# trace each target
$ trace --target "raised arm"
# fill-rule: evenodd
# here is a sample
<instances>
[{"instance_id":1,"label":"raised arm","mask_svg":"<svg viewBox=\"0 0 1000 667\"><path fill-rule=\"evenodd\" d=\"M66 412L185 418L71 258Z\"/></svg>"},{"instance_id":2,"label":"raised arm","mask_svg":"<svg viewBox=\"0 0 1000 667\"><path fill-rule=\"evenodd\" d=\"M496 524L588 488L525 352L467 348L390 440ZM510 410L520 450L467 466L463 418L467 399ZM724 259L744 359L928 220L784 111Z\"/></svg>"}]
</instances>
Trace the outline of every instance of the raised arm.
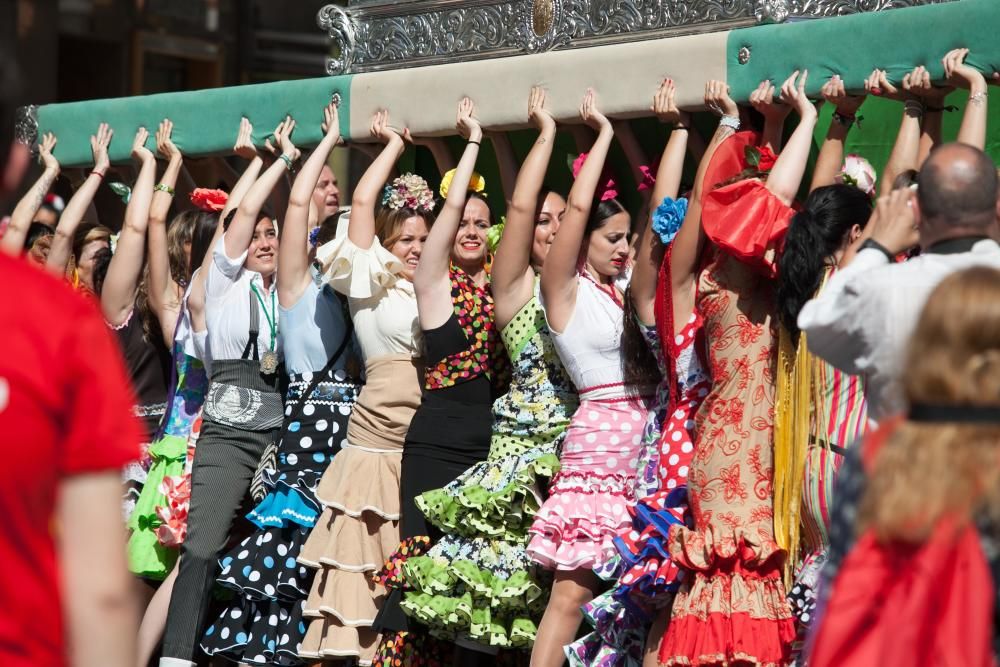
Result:
<instances>
[{"instance_id":1,"label":"raised arm","mask_svg":"<svg viewBox=\"0 0 1000 667\"><path fill-rule=\"evenodd\" d=\"M504 194L504 200L509 203L512 197L518 173L517 159L511 142L507 134L501 131L487 133L493 146L499 168L501 184Z\"/></svg>"},{"instance_id":2,"label":"raised arm","mask_svg":"<svg viewBox=\"0 0 1000 667\"><path fill-rule=\"evenodd\" d=\"M12 213L8 226L0 241L0 250L10 255L18 256L22 253L24 242L31 224L46 195L60 172L60 166L58 161L52 153L57 141L55 135L46 133L39 144L39 158L44 166L44 170L40 177L19 202Z\"/></svg>"},{"instance_id":3,"label":"raised arm","mask_svg":"<svg viewBox=\"0 0 1000 667\"><path fill-rule=\"evenodd\" d=\"M491 284L495 302L497 323L502 329L522 307L532 298L534 283L534 272L531 266L531 251L535 228L535 214L538 204L538 200L553 150L556 133L556 124L550 113L544 108L546 93L542 87L532 87L528 102L528 115L530 122L539 130L539 135L525 159L517 175L507 212L507 217L502 240L496 252L492 267Z\"/></svg>"},{"instance_id":4,"label":"raised arm","mask_svg":"<svg viewBox=\"0 0 1000 667\"><path fill-rule=\"evenodd\" d=\"M309 269L308 222L313 193L330 154L340 139L338 107L332 103L324 109L323 138L303 165L293 184L284 221L282 241L279 247L279 260L277 270L277 283L279 303L286 308L291 308L301 297L311 279Z\"/></svg>"},{"instance_id":5,"label":"raised arm","mask_svg":"<svg viewBox=\"0 0 1000 667\"><path fill-rule=\"evenodd\" d=\"M449 275L450 254L464 210L468 187L462 187L470 182L478 155L483 134L480 123L473 115L476 107L470 98L464 98L459 104L456 127L459 132L468 142L456 169L446 200L431 229L423 247L419 262L414 274L414 286L417 298L420 324L424 330L433 329L443 325L453 313Z\"/></svg>"},{"instance_id":6,"label":"raised arm","mask_svg":"<svg viewBox=\"0 0 1000 667\"><path fill-rule=\"evenodd\" d=\"M585 123L599 132L570 191L563 220L546 258L541 277L541 289L550 326L556 331L563 331L569 322L575 307L577 292L577 264L594 197L614 134L610 121L597 109L594 90L588 89L581 106L580 114Z\"/></svg>"},{"instance_id":7,"label":"raised arm","mask_svg":"<svg viewBox=\"0 0 1000 667\"><path fill-rule=\"evenodd\" d=\"M650 208L653 213L666 197L676 199L679 191L688 140L690 117L678 109L674 101L675 85L672 79L665 79L654 96L653 111L661 122L672 123L674 127L664 149L657 172ZM665 248L651 224L647 224L641 238L630 285L630 293L637 315L642 322L652 324L655 320L654 307L657 279Z\"/></svg>"},{"instance_id":8,"label":"raised arm","mask_svg":"<svg viewBox=\"0 0 1000 667\"><path fill-rule=\"evenodd\" d=\"M704 241L704 235L701 223L702 200L706 187L704 181L709 167L717 149L725 140L734 134L739 125L739 109L730 96L728 84L720 81L708 81L705 90L705 105L720 117L720 123L702 156L695 178L693 191L683 223L673 243L671 251L671 281L674 323L685 324L694 307L694 287L698 272L698 267ZM716 185L711 183L706 185L710 189Z\"/></svg>"},{"instance_id":9,"label":"raised arm","mask_svg":"<svg viewBox=\"0 0 1000 667\"><path fill-rule=\"evenodd\" d=\"M108 147L114 132L103 122L99 127L96 135L91 137L91 144L94 161L94 168L76 191L68 203L59 219L50 251L46 263L47 269L56 275L63 276L72 253L72 248L76 230L86 214L109 167Z\"/></svg>"},{"instance_id":10,"label":"raised arm","mask_svg":"<svg viewBox=\"0 0 1000 667\"><path fill-rule=\"evenodd\" d=\"M923 112L923 105L918 101L903 93L889 83L885 71L876 69L869 77L865 84L866 91L879 96L904 102L904 111L897 137L883 172L881 186L879 191L883 196L891 191L896 177L903 172L917 168Z\"/></svg>"},{"instance_id":11,"label":"raised arm","mask_svg":"<svg viewBox=\"0 0 1000 667\"><path fill-rule=\"evenodd\" d=\"M903 80L903 88L914 99L920 103L923 112L922 123L922 131L919 142L918 154L915 168L919 169L933 148L941 143L942 129L942 115L945 108L945 99L955 88L950 85L933 85L929 72L924 66L919 66Z\"/></svg>"},{"instance_id":12,"label":"raised arm","mask_svg":"<svg viewBox=\"0 0 1000 667\"><path fill-rule=\"evenodd\" d=\"M290 139L296 123L290 116L275 129L274 136L280 151L280 158L275 160L253 184L239 202L231 224L223 235L225 251L228 258L237 258L247 251L252 241L258 216L276 184L285 174L299 157L300 153Z\"/></svg>"},{"instance_id":13,"label":"raised arm","mask_svg":"<svg viewBox=\"0 0 1000 667\"><path fill-rule=\"evenodd\" d=\"M133 158L139 165L138 174L126 211L116 250L110 262L101 295L101 304L105 319L113 326L119 326L126 320L134 305L136 293L141 279L145 255L145 246L148 218L155 178L156 164L154 154L144 146L150 134L145 128L140 128L136 134L131 153Z\"/></svg>"},{"instance_id":14,"label":"raised arm","mask_svg":"<svg viewBox=\"0 0 1000 667\"><path fill-rule=\"evenodd\" d=\"M171 121L165 120L160 123L156 136L157 152L167 160L167 165L159 183L154 189L149 215L149 227L147 233L147 241L149 272L149 301L160 322L161 330L168 348L172 346L174 334L183 296L183 288L176 283L170 271L167 241L167 220L179 172L183 163L182 154L171 139L173 125Z\"/></svg>"},{"instance_id":15,"label":"raised arm","mask_svg":"<svg viewBox=\"0 0 1000 667\"><path fill-rule=\"evenodd\" d=\"M791 110L789 106L780 101L776 103L774 99L775 88L769 79L761 82L756 90L750 96L749 101L752 107L762 114L765 120L761 141L761 145L769 149L776 154L780 152L782 147L784 124L787 117Z\"/></svg>"},{"instance_id":16,"label":"raised arm","mask_svg":"<svg viewBox=\"0 0 1000 667\"><path fill-rule=\"evenodd\" d=\"M813 177L810 187L810 192L820 187L833 184L844 160L844 147L849 131L856 121L857 113L866 96L851 96L847 94L842 77L835 75L823 85L821 90L824 100L833 106L834 110L826 137L820 149L813 173Z\"/></svg>"},{"instance_id":17,"label":"raised arm","mask_svg":"<svg viewBox=\"0 0 1000 667\"><path fill-rule=\"evenodd\" d=\"M970 49L955 49L947 54L943 60L946 78L953 86L969 89L969 96L958 135L957 141L984 150L986 138L988 107L988 93L986 80L981 72L964 63Z\"/></svg>"},{"instance_id":18,"label":"raised arm","mask_svg":"<svg viewBox=\"0 0 1000 667\"><path fill-rule=\"evenodd\" d=\"M796 71L783 83L781 91L781 101L794 108L801 118L784 149L779 155L767 179L766 188L787 205L791 205L800 186L807 164L818 114L815 105L806 97L805 90L808 71L800 73Z\"/></svg>"},{"instance_id":19,"label":"raised arm","mask_svg":"<svg viewBox=\"0 0 1000 667\"><path fill-rule=\"evenodd\" d=\"M385 147L372 163L354 188L351 212L348 229L348 238L355 245L362 249L371 248L375 235L375 211L384 186L405 148L403 139L399 132L390 127L388 111L378 111L373 117L370 128L371 134L385 143Z\"/></svg>"}]
</instances>

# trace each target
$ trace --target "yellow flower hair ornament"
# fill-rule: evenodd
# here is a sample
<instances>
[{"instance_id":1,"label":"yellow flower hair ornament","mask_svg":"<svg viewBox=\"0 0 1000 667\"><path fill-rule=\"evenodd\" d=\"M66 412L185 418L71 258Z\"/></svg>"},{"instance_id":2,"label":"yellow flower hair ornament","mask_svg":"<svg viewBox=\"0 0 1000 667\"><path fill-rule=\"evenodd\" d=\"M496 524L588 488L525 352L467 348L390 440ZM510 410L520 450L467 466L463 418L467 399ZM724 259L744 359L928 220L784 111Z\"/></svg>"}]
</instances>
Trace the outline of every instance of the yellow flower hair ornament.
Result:
<instances>
[{"instance_id":1,"label":"yellow flower hair ornament","mask_svg":"<svg viewBox=\"0 0 1000 667\"><path fill-rule=\"evenodd\" d=\"M473 172L468 185L467 191L470 191L486 195L485 191L486 185L485 179L478 172ZM443 175L439 189L439 193L442 198L447 198L448 193L454 177L456 169L451 169Z\"/></svg>"}]
</instances>

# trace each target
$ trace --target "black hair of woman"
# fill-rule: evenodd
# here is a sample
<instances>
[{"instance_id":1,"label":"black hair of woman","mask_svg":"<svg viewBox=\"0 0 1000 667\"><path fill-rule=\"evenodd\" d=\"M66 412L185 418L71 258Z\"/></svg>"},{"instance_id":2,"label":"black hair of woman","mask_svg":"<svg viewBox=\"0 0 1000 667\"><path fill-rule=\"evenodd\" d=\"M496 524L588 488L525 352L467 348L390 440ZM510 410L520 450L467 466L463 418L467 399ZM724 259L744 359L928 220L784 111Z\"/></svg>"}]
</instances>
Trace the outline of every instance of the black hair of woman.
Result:
<instances>
[{"instance_id":1,"label":"black hair of woman","mask_svg":"<svg viewBox=\"0 0 1000 667\"><path fill-rule=\"evenodd\" d=\"M32 222L29 227L23 246L25 251L29 250L40 238L47 236L54 236L55 230L49 225L38 222Z\"/></svg>"},{"instance_id":2,"label":"black hair of woman","mask_svg":"<svg viewBox=\"0 0 1000 667\"><path fill-rule=\"evenodd\" d=\"M814 297L820 286L825 268L836 264L838 252L846 248L852 240L852 234L857 235L866 226L872 211L872 202L868 195L853 186L838 184L818 188L809 195L802 209L793 218L786 234L778 265L778 283L776 297L779 321L792 335L793 341L798 342L799 333L797 318L804 304Z\"/></svg>"}]
</instances>

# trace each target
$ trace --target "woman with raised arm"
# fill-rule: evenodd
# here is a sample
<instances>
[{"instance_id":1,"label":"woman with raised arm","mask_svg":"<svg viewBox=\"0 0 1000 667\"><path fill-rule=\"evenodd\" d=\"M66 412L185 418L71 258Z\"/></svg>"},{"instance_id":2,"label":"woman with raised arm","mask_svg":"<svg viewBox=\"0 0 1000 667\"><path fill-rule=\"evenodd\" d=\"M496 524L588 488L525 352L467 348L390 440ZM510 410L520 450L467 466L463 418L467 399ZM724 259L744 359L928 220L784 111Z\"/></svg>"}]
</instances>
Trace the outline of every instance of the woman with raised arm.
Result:
<instances>
[{"instance_id":1,"label":"woman with raised arm","mask_svg":"<svg viewBox=\"0 0 1000 667\"><path fill-rule=\"evenodd\" d=\"M845 159L844 149L848 134L857 121L858 112L866 98L866 95L848 95L842 78L838 75L834 75L820 88L823 99L833 107L830 124L816 160L810 187L810 193L818 188L840 182L849 182L874 196L876 192L875 187L875 172L868 161L857 155L847 155Z\"/></svg>"},{"instance_id":2,"label":"woman with raised arm","mask_svg":"<svg viewBox=\"0 0 1000 667\"><path fill-rule=\"evenodd\" d=\"M46 264L47 268L57 276L66 276L67 267L72 257L73 246L78 227L86 214L110 166L108 147L113 136L113 130L105 123L101 123L98 128L96 135L91 136L90 140L94 164L93 169L74 193L59 219Z\"/></svg>"},{"instance_id":3,"label":"woman with raised arm","mask_svg":"<svg viewBox=\"0 0 1000 667\"><path fill-rule=\"evenodd\" d=\"M52 152L57 142L55 135L47 132L38 144L39 160L44 166L44 170L35 183L17 204L11 215L9 223L0 240L0 251L16 256L22 254L31 225L49 190L60 172L61 167Z\"/></svg>"},{"instance_id":4,"label":"woman with raised arm","mask_svg":"<svg viewBox=\"0 0 1000 667\"><path fill-rule=\"evenodd\" d=\"M684 488L692 454L690 420L709 384L704 370L700 319L693 314L678 332L659 333L655 313L670 302L670 253L689 201L678 196L690 131L690 118L676 107L674 81L665 79L654 96L652 109L661 122L674 124L660 160L652 193L653 211L638 248L638 254L627 296L631 312L626 314L623 344L626 383L636 386L656 381L656 377L641 370L643 364L656 367L661 377L642 432L642 451L638 461L635 487L636 507L629 507L631 522L614 540L619 554L602 569L601 576L618 579L614 587L585 606L583 612L596 631L566 648L571 665L655 664L656 650L666 626L673 591L678 587L678 570L664 553L670 526L683 522L686 505ZM693 147L698 155L703 149L698 138Z\"/></svg>"},{"instance_id":5,"label":"woman with raised arm","mask_svg":"<svg viewBox=\"0 0 1000 667\"><path fill-rule=\"evenodd\" d=\"M673 526L668 551L678 566L689 571L675 600L668 630L660 646L659 660L664 665L788 664L795 628L782 577L787 551L775 517L773 418L777 351L775 291L776 253L792 216L792 203L804 174L818 112L804 94L807 73L795 71L781 86L781 101L796 110L801 120L778 158L756 145L758 138L753 132L737 132L739 119L725 83L709 84L714 104L727 110L699 171L698 214L708 242L700 274L694 274L695 294L685 294L703 318L712 387L694 417L695 440L688 489L693 527ZM674 322L692 311L678 311L677 279L691 277L674 275Z\"/></svg>"},{"instance_id":6,"label":"woman with raised arm","mask_svg":"<svg viewBox=\"0 0 1000 667\"><path fill-rule=\"evenodd\" d=\"M630 217L612 192L596 192L613 135L612 124L597 108L594 90L588 90L580 109L582 119L599 133L579 172L571 190L563 220L546 258L541 277L541 298L555 348L580 395L580 404L569 424L560 459L561 468L549 486L549 497L533 518L528 554L535 563L555 572L555 581L532 654L533 666L562 665L564 646L573 640L581 620L580 606L595 596L599 581L591 569L606 562L613 552L612 539L628 522L627 505L633 501L634 470L647 409L646 398L653 388L640 388L635 395L625 389L620 346L624 315L621 282L629 256Z\"/></svg>"},{"instance_id":7,"label":"woman with raised arm","mask_svg":"<svg viewBox=\"0 0 1000 667\"><path fill-rule=\"evenodd\" d=\"M275 280L278 244L275 222L261 209L277 182L300 156L290 137L296 122L289 117L274 132L281 154L242 198L229 224L214 248L206 279L206 311L211 373L203 414L203 425L194 459L188 532L182 547L180 565L168 613L161 665L193 665L197 642L202 633L219 552L227 542L233 522L249 490L250 483L265 449L276 440L283 415L282 397L278 390L281 346L277 335L278 313Z\"/></svg>"},{"instance_id":8,"label":"woman with raised arm","mask_svg":"<svg viewBox=\"0 0 1000 667\"><path fill-rule=\"evenodd\" d=\"M371 134L387 145L354 188L348 234L325 244L316 251L328 284L347 297L356 337L365 361L366 380L347 424L346 440L323 475L315 494L323 510L299 555L299 562L318 570L303 612L309 623L299 656L316 660L357 658L363 664L372 662L379 634L371 628L385 595L385 588L371 577L399 545L400 492L399 479L404 440L412 417L420 403L420 385L423 369L416 300L412 279L433 219L434 197L423 178L408 173L385 185L405 146L401 134L389 126L388 112L381 111L372 118Z\"/></svg>"},{"instance_id":9,"label":"woman with raised arm","mask_svg":"<svg viewBox=\"0 0 1000 667\"><path fill-rule=\"evenodd\" d=\"M161 523L156 511L168 501L162 480L183 474L189 434L194 421L201 410L208 381L204 365L196 350L193 331L184 302L193 267L201 266L203 258L192 254L195 246L205 253L216 228L216 217L207 213L183 213L173 220L170 230L166 230L166 218L173 196L173 190L182 159L180 152L171 140L172 123L166 120L161 123L156 136L158 152L168 159L168 165L159 184L154 189L148 223L148 289L150 306L158 317L163 338L172 351L174 366L173 380L168 407L160 436L150 447L151 464L144 487L127 525L132 532L129 542L129 563L132 572L146 579L161 580L172 570L177 554L176 546L163 545L158 534Z\"/></svg>"},{"instance_id":10,"label":"woman with raised arm","mask_svg":"<svg viewBox=\"0 0 1000 667\"><path fill-rule=\"evenodd\" d=\"M248 166L235 184L230 195L218 190L194 189L189 197L197 210L182 213L175 219L167 233L167 249L173 274L177 262L186 262L190 271L177 325L176 340L183 341L183 354L201 363L204 373L210 373L211 360L206 345L207 332L204 312L206 263L212 261L210 250L222 234L222 219L228 210L233 210L259 175L262 163L251 141L252 127L245 117L241 123L233 153L249 159ZM203 400L197 412L184 419L188 424L183 440L164 447L163 465L178 472L164 476L160 484L161 502L154 507L147 529L154 532L157 542L166 550L174 564L147 606L139 632L137 665L146 667L162 640L172 590L178 571L176 553L186 537L193 458L202 423ZM170 241L173 230L186 220L190 220L193 231L188 252ZM157 210L170 201L157 201L162 193L169 200L169 193L160 188L154 194L148 239L155 246L158 229ZM172 156L177 149L162 132L158 132L158 150L164 156ZM172 430L178 437L186 430L182 423L169 420L165 426L163 440L167 440ZM194 406L190 396L183 401L183 407ZM144 539L137 530L132 537L132 541ZM152 264L162 261L153 259L154 251L150 249ZM194 361L188 360L190 367L196 368ZM179 375L174 377L179 386L181 382ZM150 282L155 282L152 268ZM178 285L184 276L177 276Z\"/></svg>"},{"instance_id":11,"label":"woman with raised arm","mask_svg":"<svg viewBox=\"0 0 1000 667\"><path fill-rule=\"evenodd\" d=\"M133 141L132 155L139 165L138 174L127 208L116 250L112 256L99 291L102 310L106 321L117 333L138 399L137 415L145 421L150 442L155 438L166 410L171 363L170 352L164 344L157 320L148 299L148 286L144 276L146 232L156 170L155 156L144 146L149 136L145 128L140 128ZM142 459L126 469L126 493L124 504L126 519L130 517L146 479L150 463L148 451L144 450Z\"/></svg>"},{"instance_id":12,"label":"woman with raised arm","mask_svg":"<svg viewBox=\"0 0 1000 667\"><path fill-rule=\"evenodd\" d=\"M323 138L303 166L295 181L284 220L277 275L282 344L288 381L281 438L277 448L276 467L263 472L268 494L246 517L259 528L224 556L218 583L238 594L207 630L200 644L208 655L219 655L243 664L295 664L305 632L302 610L312 582L313 572L295 561L320 511L315 491L321 476L340 451L347 433L348 419L358 393L360 366L355 348L352 322L340 298L329 285L317 285L318 272L313 268L314 248L309 242L308 226L313 195L328 157L340 139L337 107L331 103L324 111ZM336 227L336 218L324 224Z\"/></svg>"},{"instance_id":13,"label":"woman with raised arm","mask_svg":"<svg viewBox=\"0 0 1000 667\"><path fill-rule=\"evenodd\" d=\"M409 559L405 571L419 574L406 580L413 590L406 592L402 604L405 612L434 629L436 634L473 641L484 651L531 648L543 609L548 587L527 557L528 528L539 505L543 486L558 467L557 451L578 400L554 348L538 300L538 276L559 225L566 200L542 185L554 145L557 124L545 108L545 90L533 87L528 101L528 117L540 133L517 175L507 217L491 269L495 319L513 367L510 391L493 403L493 433L488 460L475 465L445 487L426 492L417 498L417 504L431 524L445 533L427 555ZM469 589L464 583L471 577L485 585Z\"/></svg>"},{"instance_id":14,"label":"woman with raised arm","mask_svg":"<svg viewBox=\"0 0 1000 667\"><path fill-rule=\"evenodd\" d=\"M418 575L406 569L405 558L417 555L442 535L426 521L416 502L421 493L447 485L474 464L487 459L492 430L491 402L502 393L507 376L506 360L493 321L493 304L486 265L487 252L486 233L490 226L489 211L482 194L473 190L475 164L483 134L471 100L464 98L459 105L456 128L468 142L456 169L441 183L446 199L429 236L414 277L420 324L428 366L424 377L422 401L407 432L402 463L401 490L401 545L398 559L387 570L401 567L404 580ZM434 651L428 646L402 648L400 641L421 641L425 635L408 622L399 607L400 588L394 588L376 623L388 634L378 656L383 660L413 650L429 655ZM405 638L390 633L410 630Z\"/></svg>"}]
</instances>

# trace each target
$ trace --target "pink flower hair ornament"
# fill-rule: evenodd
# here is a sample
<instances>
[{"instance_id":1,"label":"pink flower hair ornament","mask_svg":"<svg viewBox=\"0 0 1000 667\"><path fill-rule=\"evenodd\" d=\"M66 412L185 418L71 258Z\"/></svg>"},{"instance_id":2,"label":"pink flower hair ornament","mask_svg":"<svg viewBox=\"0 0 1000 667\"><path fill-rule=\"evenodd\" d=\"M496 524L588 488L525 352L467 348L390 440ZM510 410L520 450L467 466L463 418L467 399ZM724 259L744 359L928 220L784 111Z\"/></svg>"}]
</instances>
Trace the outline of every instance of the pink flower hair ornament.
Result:
<instances>
[{"instance_id":1,"label":"pink flower hair ornament","mask_svg":"<svg viewBox=\"0 0 1000 667\"><path fill-rule=\"evenodd\" d=\"M606 201L618 197L619 193L616 182L613 177L610 170L606 166L602 171L601 177L595 195L598 201ZM589 153L581 153L571 164L571 171L575 181Z\"/></svg>"}]
</instances>

